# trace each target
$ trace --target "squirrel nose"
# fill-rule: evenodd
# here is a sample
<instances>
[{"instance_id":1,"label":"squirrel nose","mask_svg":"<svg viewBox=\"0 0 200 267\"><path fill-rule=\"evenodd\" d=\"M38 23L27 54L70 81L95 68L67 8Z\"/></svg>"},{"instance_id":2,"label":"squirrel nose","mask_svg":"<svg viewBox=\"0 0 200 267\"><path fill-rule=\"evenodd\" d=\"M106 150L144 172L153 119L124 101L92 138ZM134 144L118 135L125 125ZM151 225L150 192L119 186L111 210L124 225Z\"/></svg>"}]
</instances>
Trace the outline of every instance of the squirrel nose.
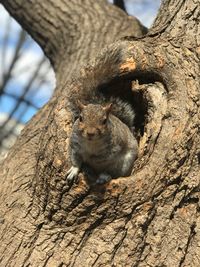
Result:
<instances>
[{"instance_id":1,"label":"squirrel nose","mask_svg":"<svg viewBox=\"0 0 200 267\"><path fill-rule=\"evenodd\" d=\"M87 136L89 137L93 137L95 134L95 129L88 129L87 132Z\"/></svg>"}]
</instances>

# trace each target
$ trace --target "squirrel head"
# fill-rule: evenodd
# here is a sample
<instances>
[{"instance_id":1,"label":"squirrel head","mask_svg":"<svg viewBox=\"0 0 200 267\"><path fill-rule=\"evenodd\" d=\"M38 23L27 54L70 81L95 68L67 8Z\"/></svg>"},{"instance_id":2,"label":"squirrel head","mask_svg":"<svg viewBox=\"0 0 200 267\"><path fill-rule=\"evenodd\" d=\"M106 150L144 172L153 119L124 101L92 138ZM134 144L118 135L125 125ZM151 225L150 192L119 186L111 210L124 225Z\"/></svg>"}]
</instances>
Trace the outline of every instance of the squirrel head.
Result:
<instances>
[{"instance_id":1,"label":"squirrel head","mask_svg":"<svg viewBox=\"0 0 200 267\"><path fill-rule=\"evenodd\" d=\"M104 106L97 104L90 104L86 105L82 104L78 99L77 104L77 105L80 111L80 115L78 120L78 124L79 130L82 136L83 137L90 141L94 140L94 141L99 139L103 136L107 135L108 131L109 123L108 119L112 106L112 104L108 104Z\"/></svg>"}]
</instances>

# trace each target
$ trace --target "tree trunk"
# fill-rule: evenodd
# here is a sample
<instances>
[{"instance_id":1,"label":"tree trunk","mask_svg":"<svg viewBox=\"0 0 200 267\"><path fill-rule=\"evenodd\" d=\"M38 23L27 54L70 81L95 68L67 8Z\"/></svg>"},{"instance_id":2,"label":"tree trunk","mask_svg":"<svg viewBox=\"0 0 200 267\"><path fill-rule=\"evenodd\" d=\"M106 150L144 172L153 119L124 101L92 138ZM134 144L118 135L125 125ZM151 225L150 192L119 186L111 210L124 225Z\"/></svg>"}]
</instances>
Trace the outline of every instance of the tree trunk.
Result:
<instances>
[{"instance_id":1,"label":"tree trunk","mask_svg":"<svg viewBox=\"0 0 200 267\"><path fill-rule=\"evenodd\" d=\"M0 197L0 266L78 266L159 266L200 267L200 209L199 205L200 173L200 136L199 132L200 110L200 66L199 62L200 52L199 25L200 3L195 0L164 0L155 23L146 36L141 37L145 30L136 19L130 17L121 10L103 1L84 0L60 1L46 0L42 1L2 0L2 4L26 29L41 46L53 65L57 80L57 87L54 95L47 105L33 118L23 131L17 142L2 165ZM139 154L130 177L120 178L111 181L104 186L90 185L81 173L78 180L70 184L66 183L66 173L71 164L68 155L68 138L72 127L73 115L70 109L70 103L77 97L89 100L92 90L101 90L105 95L112 94L127 97L133 101L136 111L136 128L139 144Z\"/></svg>"}]
</instances>

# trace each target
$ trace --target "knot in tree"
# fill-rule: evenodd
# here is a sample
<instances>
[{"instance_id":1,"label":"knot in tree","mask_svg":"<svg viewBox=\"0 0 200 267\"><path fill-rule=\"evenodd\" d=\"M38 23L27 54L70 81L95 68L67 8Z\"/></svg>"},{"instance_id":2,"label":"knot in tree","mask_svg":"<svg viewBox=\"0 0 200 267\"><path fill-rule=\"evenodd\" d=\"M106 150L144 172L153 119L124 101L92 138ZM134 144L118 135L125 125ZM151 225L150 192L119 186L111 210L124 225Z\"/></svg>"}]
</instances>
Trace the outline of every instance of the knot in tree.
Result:
<instances>
[{"instance_id":1,"label":"knot in tree","mask_svg":"<svg viewBox=\"0 0 200 267\"><path fill-rule=\"evenodd\" d=\"M115 6L103 1L84 1L78 5L77 1L38 1L22 3L22 1L8 0L1 2L5 7L21 24L41 46L52 65L56 74L57 84L54 95L28 124L2 165L0 204L1 243L0 250L2 255L0 260L1 266L158 266L199 266L200 219L199 212L200 158L199 109L200 101L199 70L200 42L198 37L200 5L195 1L175 1L167 0L163 2L153 26L147 31L139 22ZM117 129L113 135L105 136L105 148L96 141L95 146L103 151L100 158L95 149L90 156L84 154L86 159L74 179L68 180L67 174L72 164L72 155L69 144L74 125L78 122L83 124L80 109L91 104L102 105L106 114L112 111L114 115L120 113L123 124L114 123ZM133 161L128 175L114 175L102 183L96 183L98 175L88 164L97 169L113 153L113 147L126 149L129 144L127 130L133 135L137 143L137 154ZM123 168L124 158L120 149L115 158L119 169ZM90 129L90 138L97 133L103 134L106 117L98 130ZM114 146L109 144L122 133L124 143L116 142ZM127 105L134 109L134 115L126 115ZM108 160L105 166L105 172L114 163ZM88 151L88 142L84 151ZM112 107L107 104L113 102Z\"/></svg>"}]
</instances>

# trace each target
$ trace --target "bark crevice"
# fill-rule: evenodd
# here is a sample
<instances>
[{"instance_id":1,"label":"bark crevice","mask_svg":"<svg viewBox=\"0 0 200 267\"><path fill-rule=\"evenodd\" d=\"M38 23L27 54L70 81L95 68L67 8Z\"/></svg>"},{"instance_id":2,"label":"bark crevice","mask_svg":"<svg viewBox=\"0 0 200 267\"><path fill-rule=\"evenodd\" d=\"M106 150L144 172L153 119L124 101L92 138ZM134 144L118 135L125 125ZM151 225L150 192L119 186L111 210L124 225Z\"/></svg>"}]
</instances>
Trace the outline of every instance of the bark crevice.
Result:
<instances>
[{"instance_id":1,"label":"bark crevice","mask_svg":"<svg viewBox=\"0 0 200 267\"><path fill-rule=\"evenodd\" d=\"M166 0L149 35L138 39L134 37L119 41L116 40L127 35L134 36L132 21L127 15L113 7L109 17L109 5L101 1L97 2L86 0L84 7L78 6L76 15L84 10L88 18L92 17L90 10L97 8L97 14L104 13L96 25L83 30L83 36L89 34L83 43L78 42L77 35L81 29L72 26L77 22L80 26L81 20L70 12L77 7L74 1L60 1L51 6L47 0L30 2L9 0L2 2L17 19L21 21L43 47L50 41L49 46L46 52L51 59L57 72L57 91L52 99L33 119L24 131L6 160L2 165L2 184L0 198L1 223L0 234L2 241L0 263L4 266L17 266L30 265L34 267L49 266L82 266L83 262L85 266L174 266L186 266L195 267L200 265L199 252L199 236L200 146L199 123L200 98L199 87L199 63L198 16L199 4L193 0L187 9L187 1ZM70 164L68 153L68 142L74 118L71 108L74 99L79 98L86 101L91 101L91 93L119 96L127 99L135 106L136 112L135 126L139 141L140 152L134 164L131 176L113 180L102 186L88 184L82 172L72 184L66 183L66 174ZM68 34L62 26L68 21L72 36L68 40ZM42 9L55 13L49 19ZM120 20L127 31L122 33L120 29ZM52 29L45 32L41 29L48 29L48 22ZM94 35L90 34L89 29L94 29ZM36 21L41 11L40 21ZM65 19L63 14L70 14ZM69 49L64 53L67 44Z\"/></svg>"}]
</instances>

